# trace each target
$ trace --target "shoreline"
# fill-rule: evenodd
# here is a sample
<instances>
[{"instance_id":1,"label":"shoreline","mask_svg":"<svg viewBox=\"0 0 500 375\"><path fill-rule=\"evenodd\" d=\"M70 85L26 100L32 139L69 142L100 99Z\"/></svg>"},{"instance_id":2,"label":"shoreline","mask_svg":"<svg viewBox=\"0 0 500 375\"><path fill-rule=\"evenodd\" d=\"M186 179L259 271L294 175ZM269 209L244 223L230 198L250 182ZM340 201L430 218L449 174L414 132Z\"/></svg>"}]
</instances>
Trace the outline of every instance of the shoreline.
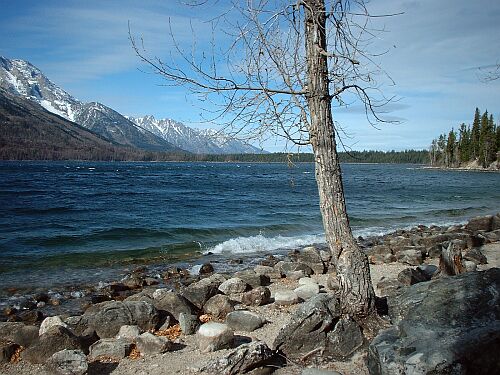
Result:
<instances>
[{"instance_id":1,"label":"shoreline","mask_svg":"<svg viewBox=\"0 0 500 375\"><path fill-rule=\"evenodd\" d=\"M250 310L268 322L251 333L236 330L237 336L255 341L259 340L271 347L278 334L304 302L297 301L290 304L278 304L279 293L289 293L301 286L299 279L309 278L318 285L320 295L330 293L325 249L320 246L310 246L305 248L290 251L282 258L269 253L256 265L233 259L240 272L217 274L217 263L206 260L197 275L189 274L186 269L170 268L161 276L166 282L162 286L143 269L136 269L126 279L105 285L93 294L90 303L86 302L84 316L109 304L134 303L149 301L160 308L158 290L171 290L177 294L194 285L205 285L203 280L220 285L221 281L235 276L245 278L249 282L256 279L254 275L263 275L257 280L268 280L262 288L269 288L271 300L261 305L241 305L241 299L232 309ZM417 226L410 229L400 229L384 235L358 239L360 244L368 256L374 288L378 297L391 295L408 287L399 281L399 275L408 268L413 269L418 265L429 268L437 265L440 248L450 241L465 241L464 259L477 256L477 249L488 257L488 265L478 260L474 267L481 271L500 265L500 213L495 216L481 217L469 220L467 224L447 226ZM127 375L149 372L165 366L179 374L194 374L192 367L200 368L217 359L223 358L231 353L233 349L225 349L204 353L198 350L198 336L185 332L172 339L180 349L149 355L144 353L138 357L127 356L122 359L109 362L89 358L89 374L99 374L96 369L112 362L109 373ZM84 328L78 325L82 318L75 319L75 315L56 311L41 315L36 307L31 306L18 313L14 312L8 316L18 318L9 320L37 328L46 316L59 315L66 325L77 334ZM366 362L367 350L363 348L355 354L342 359L321 364L320 368L338 371L345 375L352 374L369 374ZM34 364L20 351L21 362L0 365L0 372L7 374L52 374L51 370L41 364ZM301 374L302 368L290 363L286 367L276 370L275 375ZM73 298L71 303L83 303L85 298ZM490 231L483 231L487 220ZM204 302L202 312L206 313L208 308ZM284 263L289 264L290 269L284 270ZM214 294L222 300L225 294ZM3 325L12 323L0 323L0 337ZM307 264L299 269L294 264ZM172 326L176 319L166 325ZM225 321L219 317L215 321Z\"/></svg>"}]
</instances>

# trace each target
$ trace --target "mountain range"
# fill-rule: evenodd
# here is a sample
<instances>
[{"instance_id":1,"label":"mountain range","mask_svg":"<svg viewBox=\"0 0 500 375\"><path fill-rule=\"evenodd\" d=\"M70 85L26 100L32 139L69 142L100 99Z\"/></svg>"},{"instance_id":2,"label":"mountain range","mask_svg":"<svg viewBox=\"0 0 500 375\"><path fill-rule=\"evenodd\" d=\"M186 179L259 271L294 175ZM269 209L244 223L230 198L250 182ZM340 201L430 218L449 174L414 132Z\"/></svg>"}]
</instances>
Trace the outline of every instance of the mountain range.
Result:
<instances>
[{"instance_id":1,"label":"mountain range","mask_svg":"<svg viewBox=\"0 0 500 375\"><path fill-rule=\"evenodd\" d=\"M80 126L80 130L88 130L93 134L89 139L96 135L101 139L115 146L154 152L187 152L201 154L224 154L261 153L265 151L238 140L234 139L223 133L212 129L201 131L170 119L156 119L152 116L136 117L138 118L124 116L106 105L96 102L83 103L49 80L40 70L27 61L0 57L0 86L3 90L0 95L6 98L3 102L13 103L17 98L27 100L43 108L28 106L32 111L37 112L38 119L47 118L39 115L39 110L45 110L75 124ZM17 104L27 109L25 101Z\"/></svg>"}]
</instances>

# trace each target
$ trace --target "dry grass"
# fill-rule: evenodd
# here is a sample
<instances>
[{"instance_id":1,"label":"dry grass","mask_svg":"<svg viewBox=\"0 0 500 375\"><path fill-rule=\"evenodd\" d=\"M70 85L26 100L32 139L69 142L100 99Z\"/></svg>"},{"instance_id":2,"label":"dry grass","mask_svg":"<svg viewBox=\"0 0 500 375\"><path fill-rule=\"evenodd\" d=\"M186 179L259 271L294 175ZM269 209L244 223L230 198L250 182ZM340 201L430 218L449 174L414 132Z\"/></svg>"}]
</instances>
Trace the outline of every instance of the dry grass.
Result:
<instances>
[{"instance_id":1,"label":"dry grass","mask_svg":"<svg viewBox=\"0 0 500 375\"><path fill-rule=\"evenodd\" d=\"M138 347L134 344L133 344L130 352L128 356L128 358L132 360L136 360L140 358L141 356L141 354L137 348Z\"/></svg>"},{"instance_id":2,"label":"dry grass","mask_svg":"<svg viewBox=\"0 0 500 375\"><path fill-rule=\"evenodd\" d=\"M21 354L25 347L19 346L15 351L11 357L10 360L11 363L18 363L21 359Z\"/></svg>"},{"instance_id":3,"label":"dry grass","mask_svg":"<svg viewBox=\"0 0 500 375\"><path fill-rule=\"evenodd\" d=\"M156 331L154 334L157 336L162 336L166 337L170 340L172 341L176 339L180 336L182 332L179 324L177 324L173 326L168 328L168 329Z\"/></svg>"}]
</instances>

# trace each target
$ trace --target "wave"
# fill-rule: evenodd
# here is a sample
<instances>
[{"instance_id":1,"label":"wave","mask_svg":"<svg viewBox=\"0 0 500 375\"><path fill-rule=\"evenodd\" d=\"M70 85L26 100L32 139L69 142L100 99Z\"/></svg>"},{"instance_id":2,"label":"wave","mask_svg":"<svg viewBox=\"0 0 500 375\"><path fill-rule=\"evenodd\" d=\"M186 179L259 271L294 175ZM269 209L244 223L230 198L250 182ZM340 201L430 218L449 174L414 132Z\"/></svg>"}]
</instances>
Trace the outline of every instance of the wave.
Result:
<instances>
[{"instance_id":1,"label":"wave","mask_svg":"<svg viewBox=\"0 0 500 375\"><path fill-rule=\"evenodd\" d=\"M318 243L324 243L325 239L323 234L315 234L313 235L307 235L288 237L279 236L273 237L265 237L264 235L260 235L245 237L238 237L227 240L212 247L205 251L205 253L224 254L244 254L260 252L268 252L278 250L283 250L297 248Z\"/></svg>"}]
</instances>

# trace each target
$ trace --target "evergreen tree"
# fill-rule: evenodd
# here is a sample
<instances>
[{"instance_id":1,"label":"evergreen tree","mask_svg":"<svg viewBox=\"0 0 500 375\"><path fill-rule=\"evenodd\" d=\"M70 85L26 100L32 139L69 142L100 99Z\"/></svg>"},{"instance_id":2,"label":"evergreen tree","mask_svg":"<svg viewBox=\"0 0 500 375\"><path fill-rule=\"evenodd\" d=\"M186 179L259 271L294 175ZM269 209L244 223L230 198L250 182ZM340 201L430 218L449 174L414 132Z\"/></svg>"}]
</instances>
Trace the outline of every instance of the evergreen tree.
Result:
<instances>
[{"instance_id":1,"label":"evergreen tree","mask_svg":"<svg viewBox=\"0 0 500 375\"><path fill-rule=\"evenodd\" d=\"M452 127L452 129L448 135L446 147L446 163L447 167L454 166L455 162L455 156L456 138L456 134Z\"/></svg>"},{"instance_id":2,"label":"evergreen tree","mask_svg":"<svg viewBox=\"0 0 500 375\"><path fill-rule=\"evenodd\" d=\"M462 123L459 130L459 157L460 163L467 162L469 161L471 156L470 143L470 129L467 127L465 123Z\"/></svg>"},{"instance_id":3,"label":"evergreen tree","mask_svg":"<svg viewBox=\"0 0 500 375\"><path fill-rule=\"evenodd\" d=\"M479 157L479 153L480 133L480 128L481 118L479 109L476 107L474 118L472 126L470 139L471 139L470 145L471 155L473 159L475 159Z\"/></svg>"}]
</instances>

